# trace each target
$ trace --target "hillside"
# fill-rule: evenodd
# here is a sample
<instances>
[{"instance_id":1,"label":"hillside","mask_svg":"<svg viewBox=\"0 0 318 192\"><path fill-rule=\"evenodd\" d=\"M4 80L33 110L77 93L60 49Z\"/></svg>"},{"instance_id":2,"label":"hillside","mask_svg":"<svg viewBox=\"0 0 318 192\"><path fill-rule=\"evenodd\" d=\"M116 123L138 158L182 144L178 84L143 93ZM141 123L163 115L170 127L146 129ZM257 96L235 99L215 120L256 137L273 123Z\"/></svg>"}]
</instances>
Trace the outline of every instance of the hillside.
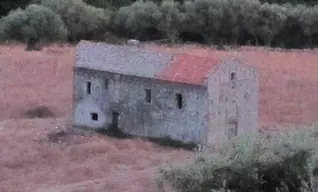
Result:
<instances>
[{"instance_id":1,"label":"hillside","mask_svg":"<svg viewBox=\"0 0 318 192\"><path fill-rule=\"evenodd\" d=\"M135 191L141 192L153 191L153 172L161 163L182 160L192 154L184 151L162 148L151 143L138 140L120 140L96 135L92 135L84 137L77 134L71 134L61 143L53 143L45 140L47 134L59 127L69 126L72 110L72 71L75 50L73 46L67 45L53 45L40 51L25 52L22 45L0 45L0 60L1 68L0 73L2 94L0 94L0 140L1 144L0 173L0 191L106 191ZM236 52L232 51L228 52L199 47L189 46L171 48L148 45L149 49L157 49L161 51L180 52L202 56L218 56L223 57L229 54L236 54L243 58L260 69L260 93L259 100L261 128L287 124L310 124L318 120L318 99L315 95L318 91L318 67L317 62L318 56L313 52L272 52L248 47ZM54 111L57 117L46 119L26 119L24 111L39 105L46 105Z\"/></svg>"}]
</instances>

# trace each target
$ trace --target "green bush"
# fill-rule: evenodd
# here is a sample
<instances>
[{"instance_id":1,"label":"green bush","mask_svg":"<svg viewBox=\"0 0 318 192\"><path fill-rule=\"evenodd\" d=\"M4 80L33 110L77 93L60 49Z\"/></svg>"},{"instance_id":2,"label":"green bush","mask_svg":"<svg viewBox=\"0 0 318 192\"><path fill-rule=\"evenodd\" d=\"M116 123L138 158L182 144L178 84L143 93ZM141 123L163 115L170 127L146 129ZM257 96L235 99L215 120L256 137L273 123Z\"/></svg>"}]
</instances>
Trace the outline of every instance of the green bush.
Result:
<instances>
[{"instance_id":1,"label":"green bush","mask_svg":"<svg viewBox=\"0 0 318 192\"><path fill-rule=\"evenodd\" d=\"M25 111L25 116L29 118L45 118L54 117L55 115L53 111L48 107L44 105L40 105L40 106L30 109L29 109Z\"/></svg>"},{"instance_id":2,"label":"green bush","mask_svg":"<svg viewBox=\"0 0 318 192\"><path fill-rule=\"evenodd\" d=\"M103 9L94 7L86 4L80 0L42 0L41 5L45 6L51 9L59 15L60 15L68 30L68 36L69 40L73 41L77 41L83 39L89 40L102 38L104 34L109 26L110 15L110 11Z\"/></svg>"},{"instance_id":3,"label":"green bush","mask_svg":"<svg viewBox=\"0 0 318 192\"><path fill-rule=\"evenodd\" d=\"M204 153L197 156L189 162L179 165L172 166L161 169L158 181L158 186L160 191L164 191L165 186L172 187L175 191L184 192L207 192L216 191L255 192L304 192L315 191L317 184L317 150L318 144L316 136L312 131L305 132L283 133L273 135L269 139L261 136L255 137L242 137L225 145L220 146L217 150L212 153Z\"/></svg>"},{"instance_id":4,"label":"green bush","mask_svg":"<svg viewBox=\"0 0 318 192\"><path fill-rule=\"evenodd\" d=\"M60 17L51 10L45 7L38 5L33 4L28 6L25 10L19 9L10 12L8 16L4 17L0 20L0 32L2 39L11 39L20 41L27 42L31 40L38 41L48 41L63 40L66 36L67 32L62 21Z\"/></svg>"}]
</instances>

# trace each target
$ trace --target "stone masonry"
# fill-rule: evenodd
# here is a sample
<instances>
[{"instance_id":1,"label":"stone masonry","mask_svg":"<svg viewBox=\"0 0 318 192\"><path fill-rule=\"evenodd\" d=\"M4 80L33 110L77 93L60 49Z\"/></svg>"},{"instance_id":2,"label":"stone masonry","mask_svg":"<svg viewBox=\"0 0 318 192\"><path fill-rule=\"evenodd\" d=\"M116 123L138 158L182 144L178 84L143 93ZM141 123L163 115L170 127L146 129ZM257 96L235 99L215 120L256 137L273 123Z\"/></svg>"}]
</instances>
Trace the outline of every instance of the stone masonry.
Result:
<instances>
[{"instance_id":1,"label":"stone masonry","mask_svg":"<svg viewBox=\"0 0 318 192\"><path fill-rule=\"evenodd\" d=\"M112 125L132 135L148 137L161 137L168 136L173 139L200 144L211 143L230 138L241 133L257 131L258 111L258 71L239 58L228 58L224 61L217 59L199 57L183 54L176 55L145 50L141 47L120 45L112 45L104 43L97 43L82 41L77 45L76 60L74 71L74 100L73 104L74 110L74 125L92 128L107 128Z\"/></svg>"}]
</instances>

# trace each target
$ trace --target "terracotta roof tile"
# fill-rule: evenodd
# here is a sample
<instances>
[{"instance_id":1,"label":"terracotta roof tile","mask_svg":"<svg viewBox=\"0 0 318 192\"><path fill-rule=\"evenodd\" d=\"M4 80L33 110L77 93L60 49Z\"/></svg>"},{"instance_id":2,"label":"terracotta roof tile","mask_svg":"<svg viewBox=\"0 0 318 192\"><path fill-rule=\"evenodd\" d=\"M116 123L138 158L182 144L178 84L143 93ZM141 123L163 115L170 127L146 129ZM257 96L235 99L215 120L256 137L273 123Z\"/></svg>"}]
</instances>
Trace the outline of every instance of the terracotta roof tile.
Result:
<instances>
[{"instance_id":1,"label":"terracotta roof tile","mask_svg":"<svg viewBox=\"0 0 318 192\"><path fill-rule=\"evenodd\" d=\"M216 59L204 57L200 57L189 55L184 54L182 55L176 55L171 63L157 74L156 78L176 82L195 84L199 85L203 85L204 84L204 80L207 76L210 70L221 62L221 60L220 59Z\"/></svg>"}]
</instances>

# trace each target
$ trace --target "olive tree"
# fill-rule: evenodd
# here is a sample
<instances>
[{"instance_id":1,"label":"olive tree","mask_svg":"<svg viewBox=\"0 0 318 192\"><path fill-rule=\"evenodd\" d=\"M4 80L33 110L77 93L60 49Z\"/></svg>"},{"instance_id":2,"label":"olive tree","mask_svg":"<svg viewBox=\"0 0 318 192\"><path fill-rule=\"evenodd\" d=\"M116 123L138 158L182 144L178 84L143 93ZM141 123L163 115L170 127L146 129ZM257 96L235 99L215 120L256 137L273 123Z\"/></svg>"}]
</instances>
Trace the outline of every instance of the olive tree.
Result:
<instances>
[{"instance_id":1,"label":"olive tree","mask_svg":"<svg viewBox=\"0 0 318 192\"><path fill-rule=\"evenodd\" d=\"M76 41L82 39L88 39L97 38L96 35L102 35L101 33L105 32L108 27L110 20L110 11L103 9L94 7L86 4L80 0L42 0L41 4L51 9L55 12L60 15L68 30L68 34L69 40L74 40Z\"/></svg>"},{"instance_id":2,"label":"olive tree","mask_svg":"<svg viewBox=\"0 0 318 192\"><path fill-rule=\"evenodd\" d=\"M189 1L185 2L184 7L185 16L183 20L183 25L184 29L182 30L202 35L207 43L213 42L217 42L217 38L218 38L222 23L223 16L226 10L224 8L223 4L224 4L223 0L217 0L213 1L207 0L198 0L196 1Z\"/></svg>"},{"instance_id":3,"label":"olive tree","mask_svg":"<svg viewBox=\"0 0 318 192\"><path fill-rule=\"evenodd\" d=\"M267 46L271 46L272 41L276 35L280 33L284 28L286 23L287 16L286 11L287 11L285 7L280 6L276 4L271 4L265 3L260 6L258 10L257 9L258 13L255 18L251 18L250 26L251 32L254 36L259 37L260 37Z\"/></svg>"},{"instance_id":4,"label":"olive tree","mask_svg":"<svg viewBox=\"0 0 318 192\"><path fill-rule=\"evenodd\" d=\"M10 12L9 15L1 19L0 23L0 27L2 36L6 39L12 39L24 42L27 42L30 49L36 42L43 41L49 41L62 40L66 37L67 31L60 17L55 13L51 10L47 8L40 5L30 4L25 10L19 9Z\"/></svg>"},{"instance_id":5,"label":"olive tree","mask_svg":"<svg viewBox=\"0 0 318 192\"><path fill-rule=\"evenodd\" d=\"M226 3L227 8L228 12L226 12L225 17L226 18L222 20L223 24L224 22L229 24L227 24L223 25L222 32L230 36L231 40L230 43L235 44L246 41L244 38L248 37L248 38L252 37L255 28L254 28L253 24L258 15L258 10L261 5L261 3L257 0L227 0ZM226 32L227 29L230 32Z\"/></svg>"},{"instance_id":6,"label":"olive tree","mask_svg":"<svg viewBox=\"0 0 318 192\"><path fill-rule=\"evenodd\" d=\"M162 17L160 18L160 22L158 26L159 29L165 31L165 33L171 42L174 43L176 40L178 36L181 20L182 15L179 10L180 4L173 1L165 1L161 4L160 9L160 10Z\"/></svg>"},{"instance_id":7,"label":"olive tree","mask_svg":"<svg viewBox=\"0 0 318 192\"><path fill-rule=\"evenodd\" d=\"M149 1L145 2L137 1L129 6L121 7L117 12L114 17L113 26L116 32L123 35L133 38L139 39L143 36L149 35L149 30L154 30L155 32L162 16L161 12L159 11L159 7L154 3Z\"/></svg>"},{"instance_id":8,"label":"olive tree","mask_svg":"<svg viewBox=\"0 0 318 192\"><path fill-rule=\"evenodd\" d=\"M305 9L304 10L300 15L299 19L301 24L301 27L305 36L306 36L308 40L308 44L311 45L312 43L312 37L316 35L318 35L318 6L313 6L315 7L309 7Z\"/></svg>"},{"instance_id":9,"label":"olive tree","mask_svg":"<svg viewBox=\"0 0 318 192\"><path fill-rule=\"evenodd\" d=\"M287 7L286 8L286 14L287 18L285 22L285 26L277 37L275 41L275 43L279 45L281 47L287 48L298 47L305 47L305 42L306 40L304 31L305 27L304 22L302 21L304 18L304 14L306 13L307 7L303 5L299 5L295 6L291 4L285 4L281 6Z\"/></svg>"}]
</instances>

